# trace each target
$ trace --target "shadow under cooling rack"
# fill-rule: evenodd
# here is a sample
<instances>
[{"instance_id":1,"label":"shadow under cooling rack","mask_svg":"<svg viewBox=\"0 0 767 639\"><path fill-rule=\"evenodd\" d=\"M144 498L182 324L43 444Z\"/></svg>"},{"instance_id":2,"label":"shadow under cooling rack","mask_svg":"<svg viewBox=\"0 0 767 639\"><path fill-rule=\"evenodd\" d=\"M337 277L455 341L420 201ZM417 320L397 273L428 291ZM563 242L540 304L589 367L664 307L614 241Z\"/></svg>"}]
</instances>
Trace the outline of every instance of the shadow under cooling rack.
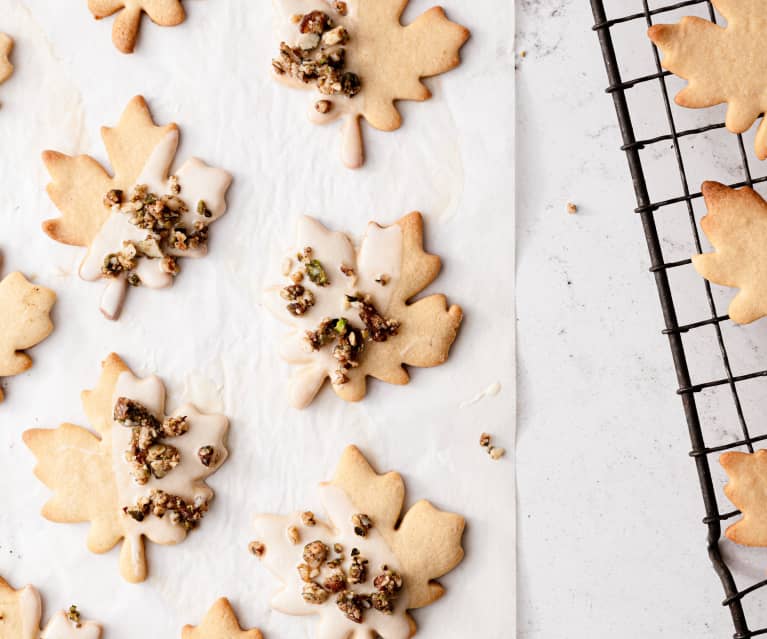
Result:
<instances>
[{"instance_id":1,"label":"shadow under cooling rack","mask_svg":"<svg viewBox=\"0 0 767 639\"><path fill-rule=\"evenodd\" d=\"M759 323L745 327L735 327L726 314L726 298L699 277L675 289L675 279L691 269L689 256L709 249L697 226L703 211L700 173L711 169L710 177L734 186L755 186L767 182L767 175L754 175L749 160L751 142L724 130L723 109L682 110L670 99L683 84L661 67L659 53L645 35L646 28L657 22L676 22L683 15L694 15L721 22L709 0L689 0L673 3L634 0L636 10L625 15L607 16L603 0L590 0L610 86L606 87L614 102L637 201L636 212L640 215L660 300L664 323L663 333L669 341L691 442L691 455L699 477L704 507L703 523L708 528L708 554L725 590L724 602L731 612L736 639L767 636L767 580L763 569L767 564L767 552L741 549L722 539L722 525L739 514L720 491L725 479L716 458L723 450L752 450L767 439L767 371L759 366L760 357L742 358L740 352L757 352L760 332L767 338L767 329ZM672 193L656 187L653 182L659 174L667 191L670 173L674 176ZM767 172L767 164L754 161L755 169ZM760 568L743 571L741 566L760 564ZM729 157L724 145L731 144ZM681 254L670 255L680 246ZM740 551L748 561L737 558Z\"/></svg>"}]
</instances>

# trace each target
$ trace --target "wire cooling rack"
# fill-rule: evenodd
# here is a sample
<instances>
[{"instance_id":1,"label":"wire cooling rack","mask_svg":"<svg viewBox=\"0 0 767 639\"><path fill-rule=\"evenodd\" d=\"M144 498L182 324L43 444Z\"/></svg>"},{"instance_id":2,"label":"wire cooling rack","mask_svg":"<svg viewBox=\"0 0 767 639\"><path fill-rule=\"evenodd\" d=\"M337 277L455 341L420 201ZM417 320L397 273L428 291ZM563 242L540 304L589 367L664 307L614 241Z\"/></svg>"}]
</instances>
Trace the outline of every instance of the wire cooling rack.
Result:
<instances>
[{"instance_id":1,"label":"wire cooling rack","mask_svg":"<svg viewBox=\"0 0 767 639\"><path fill-rule=\"evenodd\" d=\"M701 252L701 240L695 209L700 206L700 183L688 181L690 154L695 139L725 126L720 120L692 128L678 125L679 111L670 99L676 91L668 86L673 79L661 66L659 53L649 40L638 49L655 71L634 77L624 71L627 60L617 54L623 28L632 23L643 30L656 22L676 22L681 12L695 11L715 22L721 22L709 0L689 0L673 3L661 1L635 0L636 11L627 15L607 16L604 0L590 0L609 82L607 93L612 95L635 192L638 213L642 222L665 325L663 332L669 341L692 446L690 454L696 464L705 510L704 524L707 528L708 555L725 591L724 606L729 607L737 639L767 635L767 626L750 628L749 604L754 598L767 599L767 581L754 572L746 579L737 578L728 541L722 539L723 522L739 514L721 492L721 483L712 478L712 469L718 471L718 455L723 451L733 449L753 451L756 443L767 439L767 427L747 423L741 397L742 382L767 375L767 370L750 370L737 376L733 372L733 354L728 351L722 329L729 323L728 315L717 313L717 300L708 282L703 282L699 290L705 294L707 310L690 322L680 323L669 276L674 271L691 263L690 259L666 260L658 226L658 215L684 215L690 223L681 226L689 235L682 240ZM713 329L725 373L714 380L692 383L683 336L703 328ZM708 408L700 399L700 392L717 387L726 390L733 405L733 422L737 422L737 437L723 444L710 442L701 423ZM646 152L659 145L670 147L679 180L677 193L673 197L652 201L646 177L658 155ZM631 101L631 94L641 87L654 84L660 92L664 114L661 128L649 137L635 135L635 123L643 118L648 105ZM767 181L767 175L754 177L749 162L751 147L738 135L737 182L729 181L731 186L755 185ZM721 110L713 111L710 117L721 118ZM754 159L754 168L762 164ZM631 0L622 0L623 7Z\"/></svg>"}]
</instances>

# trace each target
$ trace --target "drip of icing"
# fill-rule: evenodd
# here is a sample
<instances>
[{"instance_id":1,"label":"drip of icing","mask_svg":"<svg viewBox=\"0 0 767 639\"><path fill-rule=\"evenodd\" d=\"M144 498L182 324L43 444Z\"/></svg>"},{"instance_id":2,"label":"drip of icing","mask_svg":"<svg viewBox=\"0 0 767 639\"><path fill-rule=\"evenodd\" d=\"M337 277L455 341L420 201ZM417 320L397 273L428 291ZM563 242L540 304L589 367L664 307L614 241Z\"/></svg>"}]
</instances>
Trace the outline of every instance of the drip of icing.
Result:
<instances>
[{"instance_id":1,"label":"drip of icing","mask_svg":"<svg viewBox=\"0 0 767 639\"><path fill-rule=\"evenodd\" d=\"M21 591L19 597L19 611L21 622L21 629L22 635L20 639L37 639L42 608L40 596L37 590L31 586L26 586Z\"/></svg>"},{"instance_id":2,"label":"drip of icing","mask_svg":"<svg viewBox=\"0 0 767 639\"><path fill-rule=\"evenodd\" d=\"M180 196L187 204L188 208L179 223L191 230L197 220L208 225L223 215L226 210L225 194L231 182L231 175L222 170L210 167L198 159L193 158L186 161L177 173L178 183L182 190ZM121 212L119 206L115 205L91 244L79 270L82 280L93 281L103 278L102 268L106 255L122 251L125 241L137 243L145 240L149 232L132 224L128 214ZM172 129L162 139L151 153L136 182L147 186L150 192L161 195L167 192L168 173L178 146L178 129ZM161 260L142 257L137 260L135 271L144 286L156 289L171 287L174 277L162 270ZM127 290L126 283L119 278L112 278L102 298L101 310L108 319L116 319L119 315ZM179 257L203 257L206 253L206 246L197 249L184 251L168 250L167 254ZM211 213L211 217L201 217L196 213L197 203L202 200Z\"/></svg>"},{"instance_id":3,"label":"drip of icing","mask_svg":"<svg viewBox=\"0 0 767 639\"><path fill-rule=\"evenodd\" d=\"M487 397L495 396L499 394L502 388L500 382L495 382L486 388L469 400L460 403L458 408L465 408L475 404Z\"/></svg>"},{"instance_id":4,"label":"drip of icing","mask_svg":"<svg viewBox=\"0 0 767 639\"><path fill-rule=\"evenodd\" d=\"M101 636L101 627L97 624L93 622L83 622L78 626L68 619L65 612L60 611L53 616L40 636L40 639L99 639Z\"/></svg>"},{"instance_id":5,"label":"drip of icing","mask_svg":"<svg viewBox=\"0 0 767 639\"><path fill-rule=\"evenodd\" d=\"M200 413L193 405L187 404L174 411L173 416L186 416L189 424L189 431L181 436L168 439L167 443L178 449L180 454L180 463L162 479L153 477L143 486L135 482L130 474L130 465L125 459L125 452L130 447L131 429L112 421L112 457L117 487L120 515L126 534L126 543L122 549L129 554L130 563L135 574L140 575L144 568L144 551L141 537L145 536L156 543L167 544L178 543L185 538L186 532L182 526L173 524L168 516L162 517L148 516L140 523L122 512L122 507L134 505L139 497L148 495L154 488L184 498L187 502L208 501L213 497L213 491L200 481L216 470L225 460L228 454L224 441L228 427L228 420L222 415L208 415ZM165 389L160 379L155 376L141 379L126 371L119 376L113 396L113 405L120 396L140 402L159 419L163 420L165 404ZM206 445L214 446L217 458L210 467L203 466L198 457L199 448Z\"/></svg>"},{"instance_id":6,"label":"drip of icing","mask_svg":"<svg viewBox=\"0 0 767 639\"><path fill-rule=\"evenodd\" d=\"M388 615L371 608L365 611L362 624L357 624L346 618L338 608L333 593L324 604L311 604L304 601L301 595L303 584L296 567L303 562L302 556L304 544L318 539L331 548L337 542L343 546L346 559L343 566L348 567L350 550L354 547L359 548L361 556L368 559L368 577L365 583L351 586L355 591L371 593L375 590L372 581L384 565L401 574L397 558L375 526L363 538L355 534L351 516L360 512L341 488L332 484L323 484L320 488L321 500L335 528L320 522L311 527L304 526L299 512L289 517L261 516L256 518L256 535L267 546L262 560L273 574L283 581L283 587L273 598L271 603L274 608L288 614L299 615L316 614L320 616L318 636L328 639L345 639L351 636L380 636L386 639L408 639L411 633L407 609L407 583L396 600L393 613ZM289 526L297 526L301 541L294 546L287 538L286 531ZM320 577L325 575L326 567Z\"/></svg>"},{"instance_id":7,"label":"drip of icing","mask_svg":"<svg viewBox=\"0 0 767 639\"><path fill-rule=\"evenodd\" d=\"M354 169L360 168L364 162L364 155L363 142L360 121L360 116L355 114L350 114L345 117L342 130L342 145L341 152L344 165L349 168Z\"/></svg>"},{"instance_id":8,"label":"drip of icing","mask_svg":"<svg viewBox=\"0 0 767 639\"><path fill-rule=\"evenodd\" d=\"M344 317L361 327L357 312L345 306L346 295L359 292L370 294L378 311L385 316L400 282L403 253L403 237L400 225L382 227L372 221L357 253L346 234L330 231L314 218L303 217L298 222L297 247L312 247L312 254L323 266L330 282L329 286L319 287L305 277L301 284L314 295L315 304L301 316L292 316L286 308L286 302L280 296L281 286L267 292L265 301L270 310L279 318L293 325L296 330L281 343L280 354L288 363L305 365L290 380L289 399L292 405L301 408L307 406L316 394L327 376L332 376L338 364L329 347L311 352L304 338L306 331L315 330L324 318ZM341 270L342 265L354 269L354 276L345 276ZM390 278L384 287L375 279L384 274ZM297 250L287 252L287 258L294 259Z\"/></svg>"}]
</instances>

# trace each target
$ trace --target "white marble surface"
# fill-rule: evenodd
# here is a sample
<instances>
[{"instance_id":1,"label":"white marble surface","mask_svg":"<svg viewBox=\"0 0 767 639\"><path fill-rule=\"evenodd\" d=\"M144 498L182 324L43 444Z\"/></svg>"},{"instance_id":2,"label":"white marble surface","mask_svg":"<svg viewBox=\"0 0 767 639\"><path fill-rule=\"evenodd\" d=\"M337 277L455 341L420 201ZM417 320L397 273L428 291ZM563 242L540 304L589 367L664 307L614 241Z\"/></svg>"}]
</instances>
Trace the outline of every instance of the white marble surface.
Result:
<instances>
[{"instance_id":1,"label":"white marble surface","mask_svg":"<svg viewBox=\"0 0 767 639\"><path fill-rule=\"evenodd\" d=\"M720 585L706 555L702 501L692 460L686 456L690 446L667 341L661 334L662 320L639 218L632 213L635 201L611 98L602 92L607 82L589 4L583 0L523 0L517 3L517 50L528 54L517 60L518 130L518 305L519 393L518 474L519 528L519 635L522 639L731 637L733 633ZM690 142L690 183L696 191L702 179L738 180L736 139L722 131ZM764 368L765 322L743 328L723 326L737 373ZM727 393L713 392L699 395L709 440L719 444L739 436ZM694 382L721 377L723 365L711 349L713 332L706 330L685 337ZM702 283L689 266L673 273L672 284L683 322L701 317ZM648 178L654 200L679 193L679 184L668 144L647 150L655 162ZM640 24L615 30L623 35L619 50L634 76L655 71ZM666 259L682 259L691 255L689 224L678 209L660 217ZM660 105L657 82L630 95L640 136L667 132L651 114ZM767 551L741 553L724 541L726 552L735 554L740 574L749 584L764 577ZM754 423L764 418L765 386L756 382L747 386L746 411ZM722 119L722 109L696 112L674 109L684 126ZM642 10L639 0L607 0L608 17ZM758 599L747 603L757 625L764 625L764 610ZM717 288L718 311L723 314L732 292ZM564 212L569 199L580 206L576 216ZM715 469L715 485L722 486L721 472Z\"/></svg>"}]
</instances>

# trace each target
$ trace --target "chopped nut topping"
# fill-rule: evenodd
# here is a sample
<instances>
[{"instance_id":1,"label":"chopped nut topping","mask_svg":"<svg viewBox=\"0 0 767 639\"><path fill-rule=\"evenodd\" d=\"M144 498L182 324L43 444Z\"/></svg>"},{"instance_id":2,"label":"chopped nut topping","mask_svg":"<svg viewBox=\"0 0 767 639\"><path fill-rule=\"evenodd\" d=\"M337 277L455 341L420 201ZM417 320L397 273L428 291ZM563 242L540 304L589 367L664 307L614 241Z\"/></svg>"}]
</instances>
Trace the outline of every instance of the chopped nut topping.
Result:
<instances>
[{"instance_id":1,"label":"chopped nut topping","mask_svg":"<svg viewBox=\"0 0 767 639\"><path fill-rule=\"evenodd\" d=\"M322 586L328 591L332 593L336 593L345 589L346 585L346 577L342 570L336 570L325 579Z\"/></svg>"},{"instance_id":2,"label":"chopped nut topping","mask_svg":"<svg viewBox=\"0 0 767 639\"><path fill-rule=\"evenodd\" d=\"M308 603L318 605L323 603L329 598L329 593L320 586L312 581L304 585L302 591L302 598Z\"/></svg>"},{"instance_id":3,"label":"chopped nut topping","mask_svg":"<svg viewBox=\"0 0 767 639\"><path fill-rule=\"evenodd\" d=\"M299 544L300 538L300 532L296 526L290 526L287 530L287 534L290 541L295 545Z\"/></svg>"},{"instance_id":4,"label":"chopped nut topping","mask_svg":"<svg viewBox=\"0 0 767 639\"><path fill-rule=\"evenodd\" d=\"M325 114L329 112L332 108L332 102L323 98L315 103L315 110L321 114Z\"/></svg>"},{"instance_id":5,"label":"chopped nut topping","mask_svg":"<svg viewBox=\"0 0 767 639\"><path fill-rule=\"evenodd\" d=\"M353 268L343 264L341 266L340 264L340 269L343 274L348 277L351 277L355 275L355 271Z\"/></svg>"},{"instance_id":6,"label":"chopped nut topping","mask_svg":"<svg viewBox=\"0 0 767 639\"><path fill-rule=\"evenodd\" d=\"M350 584L357 584L364 583L367 578L367 568L368 560L360 555L358 550L356 555L353 548L352 553L352 560L348 574L348 580Z\"/></svg>"},{"instance_id":7,"label":"chopped nut topping","mask_svg":"<svg viewBox=\"0 0 767 639\"><path fill-rule=\"evenodd\" d=\"M487 433L482 433L480 436L479 444L483 447L487 447L490 445L491 437L492 436Z\"/></svg>"},{"instance_id":8,"label":"chopped nut topping","mask_svg":"<svg viewBox=\"0 0 767 639\"><path fill-rule=\"evenodd\" d=\"M283 288L280 292L280 296L285 300L289 302L286 307L289 312L295 316L301 316L310 308L314 305L315 301L313 293L300 284L295 284Z\"/></svg>"},{"instance_id":9,"label":"chopped nut topping","mask_svg":"<svg viewBox=\"0 0 767 639\"><path fill-rule=\"evenodd\" d=\"M146 451L145 463L149 468L153 476L161 480L164 477L180 463L180 453L175 447L164 444L154 444Z\"/></svg>"},{"instance_id":10,"label":"chopped nut topping","mask_svg":"<svg viewBox=\"0 0 767 639\"><path fill-rule=\"evenodd\" d=\"M169 190L172 195L177 195L181 192L181 188L176 175L169 176Z\"/></svg>"},{"instance_id":11,"label":"chopped nut topping","mask_svg":"<svg viewBox=\"0 0 767 639\"><path fill-rule=\"evenodd\" d=\"M357 309L360 318L365 325L368 331L369 337L372 341L381 342L387 341L388 337L398 334L400 323L396 320L390 319L386 319L378 313L368 296L362 297L358 294L354 296L347 296L347 298L353 308Z\"/></svg>"},{"instance_id":12,"label":"chopped nut topping","mask_svg":"<svg viewBox=\"0 0 767 639\"><path fill-rule=\"evenodd\" d=\"M248 547L249 551L254 555L260 558L265 554L266 550L266 545L259 541L252 541Z\"/></svg>"},{"instance_id":13,"label":"chopped nut topping","mask_svg":"<svg viewBox=\"0 0 767 639\"><path fill-rule=\"evenodd\" d=\"M309 582L319 576L320 572L319 568L313 568L306 564L302 562L297 568L302 581Z\"/></svg>"},{"instance_id":14,"label":"chopped nut topping","mask_svg":"<svg viewBox=\"0 0 767 639\"><path fill-rule=\"evenodd\" d=\"M347 2L340 0L331 1L331 5L339 15L343 16L347 16L348 9Z\"/></svg>"},{"instance_id":15,"label":"chopped nut topping","mask_svg":"<svg viewBox=\"0 0 767 639\"><path fill-rule=\"evenodd\" d=\"M505 455L505 449L501 447L497 447L491 446L489 449L489 454L492 460L498 460Z\"/></svg>"},{"instance_id":16,"label":"chopped nut topping","mask_svg":"<svg viewBox=\"0 0 767 639\"><path fill-rule=\"evenodd\" d=\"M207 218L212 217L212 212L208 208L204 200L200 200L197 204L196 210L197 214Z\"/></svg>"},{"instance_id":17,"label":"chopped nut topping","mask_svg":"<svg viewBox=\"0 0 767 639\"><path fill-rule=\"evenodd\" d=\"M215 454L215 447L208 445L201 447L198 451L198 457L202 465L206 467L210 467L214 463L216 455Z\"/></svg>"},{"instance_id":18,"label":"chopped nut topping","mask_svg":"<svg viewBox=\"0 0 767 639\"><path fill-rule=\"evenodd\" d=\"M391 596L397 595L401 590L403 586L403 579L399 574L391 570L386 566L382 567L383 573L379 575L374 579L373 584L376 589Z\"/></svg>"},{"instance_id":19,"label":"chopped nut topping","mask_svg":"<svg viewBox=\"0 0 767 639\"><path fill-rule=\"evenodd\" d=\"M68 610L66 614L68 620L74 624L76 628L80 628L82 626L81 621L81 615L78 610L76 605L71 605Z\"/></svg>"},{"instance_id":20,"label":"chopped nut topping","mask_svg":"<svg viewBox=\"0 0 767 639\"><path fill-rule=\"evenodd\" d=\"M310 567L319 568L326 561L329 551L328 547L321 541L315 540L305 546L303 552L303 559Z\"/></svg>"},{"instance_id":21,"label":"chopped nut topping","mask_svg":"<svg viewBox=\"0 0 767 639\"><path fill-rule=\"evenodd\" d=\"M122 204L123 198L123 191L118 189L113 189L108 191L103 200L104 204L107 208Z\"/></svg>"},{"instance_id":22,"label":"chopped nut topping","mask_svg":"<svg viewBox=\"0 0 767 639\"><path fill-rule=\"evenodd\" d=\"M316 521L313 512L309 511L306 511L302 513L301 517L303 525L310 527L316 525Z\"/></svg>"},{"instance_id":23,"label":"chopped nut topping","mask_svg":"<svg viewBox=\"0 0 767 639\"><path fill-rule=\"evenodd\" d=\"M164 272L174 276L178 274L180 271L176 258L171 256L166 256L162 258L161 264L161 268Z\"/></svg>"},{"instance_id":24,"label":"chopped nut topping","mask_svg":"<svg viewBox=\"0 0 767 639\"><path fill-rule=\"evenodd\" d=\"M344 553L343 552L343 546L339 543L335 543L333 547L334 552L338 554Z\"/></svg>"},{"instance_id":25,"label":"chopped nut topping","mask_svg":"<svg viewBox=\"0 0 767 639\"><path fill-rule=\"evenodd\" d=\"M314 351L319 350L325 346L335 342L332 354L338 362L338 368L333 382L340 385L349 381L346 371L359 366L359 359L364 348L364 339L359 329L353 328L345 318L330 319L325 318L316 330L306 332L305 339L310 348Z\"/></svg>"},{"instance_id":26,"label":"chopped nut topping","mask_svg":"<svg viewBox=\"0 0 767 639\"><path fill-rule=\"evenodd\" d=\"M360 513L352 515L352 522L355 534L362 537L366 536L368 531L373 527L373 522L367 515Z\"/></svg>"},{"instance_id":27,"label":"chopped nut topping","mask_svg":"<svg viewBox=\"0 0 767 639\"><path fill-rule=\"evenodd\" d=\"M356 623L362 623L363 615L365 610L371 607L370 598L364 595L360 595L350 590L345 590L338 595L336 599L337 607L341 610L348 619Z\"/></svg>"},{"instance_id":28,"label":"chopped nut topping","mask_svg":"<svg viewBox=\"0 0 767 639\"><path fill-rule=\"evenodd\" d=\"M310 33L321 34L330 28L332 24L330 17L324 12L315 10L304 15L299 25L299 29L301 33Z\"/></svg>"},{"instance_id":29,"label":"chopped nut topping","mask_svg":"<svg viewBox=\"0 0 767 639\"><path fill-rule=\"evenodd\" d=\"M577 205L571 202L567 202L567 210L568 214L573 214L577 213L578 209Z\"/></svg>"},{"instance_id":30,"label":"chopped nut topping","mask_svg":"<svg viewBox=\"0 0 767 639\"><path fill-rule=\"evenodd\" d=\"M164 491L153 489L148 496L140 497L133 507L124 507L122 512L140 522L150 515L161 518L168 514L170 522L175 525L180 525L188 531L196 527L208 509L208 502L200 497L192 504L187 502L180 496L169 494Z\"/></svg>"},{"instance_id":31,"label":"chopped nut topping","mask_svg":"<svg viewBox=\"0 0 767 639\"><path fill-rule=\"evenodd\" d=\"M389 282L391 278L388 274L381 274L376 277L374 281L378 283L382 286L386 286Z\"/></svg>"}]
</instances>

